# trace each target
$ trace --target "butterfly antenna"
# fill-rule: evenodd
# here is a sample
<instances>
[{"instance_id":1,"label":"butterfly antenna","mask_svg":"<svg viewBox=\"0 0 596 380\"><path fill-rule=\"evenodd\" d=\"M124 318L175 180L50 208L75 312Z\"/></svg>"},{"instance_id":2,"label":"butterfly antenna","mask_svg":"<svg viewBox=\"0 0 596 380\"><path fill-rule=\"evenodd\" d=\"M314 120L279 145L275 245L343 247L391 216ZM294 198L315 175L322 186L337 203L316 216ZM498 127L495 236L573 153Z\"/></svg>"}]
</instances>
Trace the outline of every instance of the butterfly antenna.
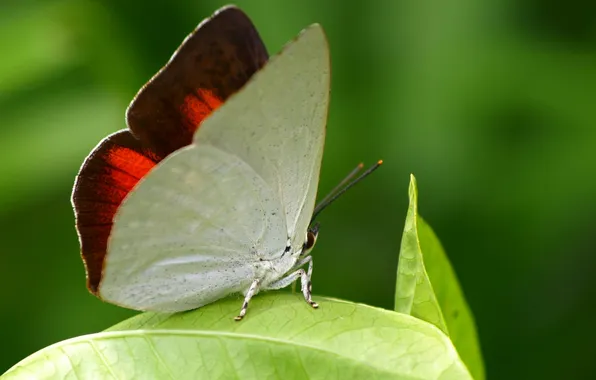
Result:
<instances>
[{"instance_id":1,"label":"butterfly antenna","mask_svg":"<svg viewBox=\"0 0 596 380\"><path fill-rule=\"evenodd\" d=\"M383 161L379 159L379 161L359 175L359 176L354 179L353 178L361 169L364 165L360 164L353 170L348 175L345 179L341 181L339 185L338 185L326 196L316 206L311 219L311 224L321 212L332 203L349 189L373 172L382 165Z\"/></svg>"},{"instance_id":2,"label":"butterfly antenna","mask_svg":"<svg viewBox=\"0 0 596 380\"><path fill-rule=\"evenodd\" d=\"M356 167L337 185L329 192L327 194L323 199L318 202L318 205L326 203L329 199L352 179L361 171L364 166L363 163L359 163L357 167Z\"/></svg>"}]
</instances>

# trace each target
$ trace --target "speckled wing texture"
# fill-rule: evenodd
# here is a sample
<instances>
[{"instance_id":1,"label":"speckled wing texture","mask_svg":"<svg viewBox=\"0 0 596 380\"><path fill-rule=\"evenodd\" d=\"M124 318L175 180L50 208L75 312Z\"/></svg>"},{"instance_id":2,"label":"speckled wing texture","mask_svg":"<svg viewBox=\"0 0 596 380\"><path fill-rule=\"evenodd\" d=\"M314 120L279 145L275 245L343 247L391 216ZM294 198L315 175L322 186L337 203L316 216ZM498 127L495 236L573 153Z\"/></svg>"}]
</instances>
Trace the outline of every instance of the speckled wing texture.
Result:
<instances>
[{"instance_id":1,"label":"speckled wing texture","mask_svg":"<svg viewBox=\"0 0 596 380\"><path fill-rule=\"evenodd\" d=\"M329 90L329 59L326 39L320 26L314 25L306 29L278 55L272 58L246 85L203 122L192 144L171 154L144 177L124 201L116 215L105 262L104 274L99 291L102 299L132 309L172 312L192 309L214 301L231 293L246 290L255 277L260 262L273 260L281 256L290 237L293 252L298 251L303 243L314 206L323 149Z\"/></svg>"}]
</instances>

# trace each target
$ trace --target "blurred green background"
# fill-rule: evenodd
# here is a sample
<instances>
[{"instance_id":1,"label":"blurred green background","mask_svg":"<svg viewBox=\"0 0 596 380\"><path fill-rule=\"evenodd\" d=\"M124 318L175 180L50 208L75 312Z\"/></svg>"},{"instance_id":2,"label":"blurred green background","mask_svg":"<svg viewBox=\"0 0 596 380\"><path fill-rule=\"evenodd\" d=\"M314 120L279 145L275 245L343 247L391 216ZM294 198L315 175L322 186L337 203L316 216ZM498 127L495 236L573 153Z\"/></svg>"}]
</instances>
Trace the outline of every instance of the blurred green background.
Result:
<instances>
[{"instance_id":1,"label":"blurred green background","mask_svg":"<svg viewBox=\"0 0 596 380\"><path fill-rule=\"evenodd\" d=\"M236 1L253 20L272 54L309 23L320 22L329 34L333 68L332 99L320 192L327 191L358 163L385 159L385 166L324 213L315 259L314 292L391 309L399 245L406 211L409 173L415 173L419 183L421 212L443 241L476 316L489 379L589 379L596 370L593 320L596 307L596 249L596 3L576 0L489 1L453 0L351 2L337 1ZM104 329L134 313L100 302L87 292L69 198L73 179L83 159L102 137L124 127L124 110L135 93L167 60L186 35L225 1L5 0L0 5L0 237L2 253L0 283L0 374L24 357L45 346L70 337Z\"/></svg>"}]
</instances>

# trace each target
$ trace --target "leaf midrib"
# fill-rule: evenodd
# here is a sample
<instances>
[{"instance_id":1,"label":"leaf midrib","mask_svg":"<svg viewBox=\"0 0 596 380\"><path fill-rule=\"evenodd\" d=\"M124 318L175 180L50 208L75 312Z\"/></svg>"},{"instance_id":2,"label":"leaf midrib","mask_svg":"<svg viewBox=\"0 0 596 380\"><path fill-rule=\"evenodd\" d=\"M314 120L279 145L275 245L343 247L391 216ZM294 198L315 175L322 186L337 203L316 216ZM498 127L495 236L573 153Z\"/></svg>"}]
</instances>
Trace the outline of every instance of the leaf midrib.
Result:
<instances>
[{"instance_id":1,"label":"leaf midrib","mask_svg":"<svg viewBox=\"0 0 596 380\"><path fill-rule=\"evenodd\" d=\"M378 373L393 376L396 374L370 364L364 361L319 347L299 342L269 337L265 337L251 334L235 333L231 333L219 331L215 332L191 330L169 329L161 329L151 330L129 330L115 331L84 335L78 337L65 340L49 346L40 351L48 351L68 345L72 343L79 343L102 340L108 340L131 337L138 337L147 338L151 336L173 336L196 337L200 336L244 340L259 341L281 345L305 348L327 354L336 357L345 359L372 369ZM425 380L417 377L403 377L403 374L399 374L405 380ZM23 362L17 364L5 373L8 373L20 366Z\"/></svg>"}]
</instances>

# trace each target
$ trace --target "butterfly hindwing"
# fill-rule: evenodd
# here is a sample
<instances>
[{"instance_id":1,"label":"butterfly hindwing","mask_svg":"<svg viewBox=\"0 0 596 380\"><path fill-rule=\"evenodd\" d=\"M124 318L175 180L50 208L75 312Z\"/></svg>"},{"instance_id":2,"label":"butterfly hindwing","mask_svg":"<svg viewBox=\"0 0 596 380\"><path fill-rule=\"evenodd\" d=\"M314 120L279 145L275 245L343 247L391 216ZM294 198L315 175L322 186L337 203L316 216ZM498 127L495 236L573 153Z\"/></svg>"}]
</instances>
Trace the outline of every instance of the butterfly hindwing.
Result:
<instances>
[{"instance_id":1,"label":"butterfly hindwing","mask_svg":"<svg viewBox=\"0 0 596 380\"><path fill-rule=\"evenodd\" d=\"M254 262L267 257L265 247L285 245L285 228L281 206L268 185L244 162L237 157L213 147L192 144L169 156L145 178L135 191L126 200L116 216L115 227L110 239L104 274L100 289L100 296L107 301L134 309L170 312L195 308L247 287L257 274Z\"/></svg>"}]
</instances>

